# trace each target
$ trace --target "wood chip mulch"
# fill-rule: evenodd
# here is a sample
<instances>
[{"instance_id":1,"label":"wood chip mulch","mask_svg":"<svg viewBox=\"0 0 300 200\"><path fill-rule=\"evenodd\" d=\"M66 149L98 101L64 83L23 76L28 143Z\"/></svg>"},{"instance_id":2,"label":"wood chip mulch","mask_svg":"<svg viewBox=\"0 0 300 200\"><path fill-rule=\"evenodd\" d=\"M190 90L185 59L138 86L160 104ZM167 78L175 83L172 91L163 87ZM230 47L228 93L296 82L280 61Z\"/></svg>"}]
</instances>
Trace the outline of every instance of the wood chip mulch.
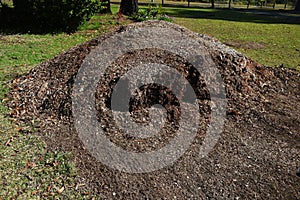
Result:
<instances>
[{"instance_id":1,"label":"wood chip mulch","mask_svg":"<svg viewBox=\"0 0 300 200\"><path fill-rule=\"evenodd\" d=\"M299 175L300 155L300 73L294 70L282 68L271 68L259 64L208 36L194 33L171 23L153 21L123 26L114 31L72 48L56 57L37 66L27 74L12 81L9 96L11 100L8 104L12 117L16 118L19 122L30 123L34 120L38 122L36 134L42 137L50 151L71 151L78 170L78 175L75 180L79 191L87 189L91 190L103 198L150 199L255 199L300 199L300 179ZM224 81L228 103L226 112L227 116L223 132L214 149L205 158L198 158L198 147L201 143L208 121L207 115L210 111L205 94L205 87L199 91L199 95L203 97L198 99L202 114L201 123L198 134L193 143L186 153L172 165L157 171L149 173L135 174L123 173L109 168L98 161L88 152L76 133L73 122L71 99L72 87L76 75L83 61L90 51L106 39L117 33L144 26L166 26L178 30L197 39L200 45L204 46L212 57ZM179 66L179 70L190 66L178 57L160 50L150 49L125 55L116 61L121 66L126 67L126 63L136 60L145 62L151 58L151 62L156 62ZM132 146L121 145L127 137L112 136L111 140L116 142L124 148L131 147L143 151L161 147L163 143L153 140L154 146L148 145L139 147L132 141ZM103 85L99 85L99 91L106 90ZM100 114L99 118L108 116ZM107 77L111 80L117 77ZM107 123L112 119L106 119Z\"/></svg>"}]
</instances>

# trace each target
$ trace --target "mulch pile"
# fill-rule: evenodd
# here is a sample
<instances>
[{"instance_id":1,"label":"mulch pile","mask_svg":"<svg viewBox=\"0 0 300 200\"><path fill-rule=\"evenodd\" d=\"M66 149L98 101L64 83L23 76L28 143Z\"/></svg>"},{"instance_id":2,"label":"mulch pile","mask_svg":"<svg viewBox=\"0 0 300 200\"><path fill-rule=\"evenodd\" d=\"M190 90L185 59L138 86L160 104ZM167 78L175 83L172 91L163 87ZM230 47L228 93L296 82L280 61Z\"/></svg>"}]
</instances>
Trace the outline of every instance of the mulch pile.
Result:
<instances>
[{"instance_id":1,"label":"mulch pile","mask_svg":"<svg viewBox=\"0 0 300 200\"><path fill-rule=\"evenodd\" d=\"M79 190L89 189L97 193L104 198L117 198L182 199L186 198L197 199L211 198L222 199L299 199L300 183L299 171L300 163L300 73L292 69L264 67L232 49L205 35L193 33L186 29L170 23L151 21L123 26L113 32L74 47L50 60L39 65L23 76L12 81L10 94L11 100L8 104L12 116L21 122L30 123L34 120L39 121L37 134L43 138L50 151L71 151L74 157L74 161L79 171L76 181ZM200 145L208 123L210 110L206 91L200 92L206 88L200 86L198 100L200 111L202 115L199 133L186 153L172 165L151 173L133 174L119 172L104 165L91 156L79 138L74 127L72 112L72 101L71 96L74 79L83 61L90 51L106 39L117 33L144 26L164 26L175 29L192 36L198 40L200 45L204 46L210 54L224 81L228 103L226 112L227 116L223 132L214 149L205 158L199 158L198 154ZM132 61L157 62L170 65L177 65L179 69L187 69L191 66L178 56L156 49L151 49L127 54L115 61L124 68ZM125 148L133 147L135 151L143 151L161 147L163 143L156 145L147 145L140 142L138 147L134 140L130 141L132 145L125 145L128 138L121 136L111 136L110 140ZM99 85L99 91L111 91L114 85ZM160 101L145 101L146 107ZM177 104L168 107L166 102L167 109L177 109ZM106 77L109 83L118 77ZM99 118L106 118L110 115L99 115ZM196 84L200 85L204 83L200 79ZM144 106L135 106L135 110L140 109ZM149 143L157 144L158 140L154 140ZM107 92L105 97L109 98L111 93ZM168 118L176 119L176 114ZM112 119L104 119L107 123ZM171 132L168 137L175 135Z\"/></svg>"}]
</instances>

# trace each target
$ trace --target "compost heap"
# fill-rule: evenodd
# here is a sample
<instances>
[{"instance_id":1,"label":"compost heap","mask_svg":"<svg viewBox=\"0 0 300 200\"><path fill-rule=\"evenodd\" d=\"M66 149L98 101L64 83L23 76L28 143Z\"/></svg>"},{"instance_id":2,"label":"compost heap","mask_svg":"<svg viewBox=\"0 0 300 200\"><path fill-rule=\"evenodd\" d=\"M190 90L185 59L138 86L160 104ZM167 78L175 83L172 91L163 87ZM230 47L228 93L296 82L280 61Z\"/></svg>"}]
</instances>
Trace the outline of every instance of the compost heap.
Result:
<instances>
[{"instance_id":1,"label":"compost heap","mask_svg":"<svg viewBox=\"0 0 300 200\"><path fill-rule=\"evenodd\" d=\"M299 171L300 163L300 100L300 74L295 70L280 68L270 68L259 64L208 36L194 33L180 26L165 22L150 21L123 26L114 31L72 48L56 57L37 66L27 74L12 81L10 96L12 100L8 105L11 110L11 115L19 121L27 123L38 122L36 134L42 137L50 151L63 151L72 152L73 161L78 169L78 173L75 183L79 191L90 190L104 198L117 198L182 199L186 198L197 199L211 198L224 199L244 198L273 199L299 199L300 183ZM190 37L194 37L210 54L224 81L227 101L226 120L222 134L212 151L204 159L198 156L199 148L209 121L210 105L205 91L198 101L202 117L198 133L189 149L174 164L153 172L145 173L126 173L110 168L98 161L88 152L80 139L74 127L72 112L72 102L71 95L75 77L85 57L98 45L115 34L145 26L152 27L166 27L178 30ZM191 65L178 56L159 49L147 49L128 53L116 60L116 64L125 68L132 62L154 62L176 66L178 70L187 68ZM109 139L125 149L130 148L138 152L161 147L165 139L148 141L152 144L147 146L147 140L137 143L134 138L129 138L121 134L116 136L111 135ZM98 84L98 91L107 91L104 96L108 98L113 87L112 80L116 80L118 73L111 73L103 79L112 84ZM99 110L98 117L104 119L104 125L110 126L110 115L102 114ZM145 105L135 106L134 110L143 109ZM169 133L168 137L173 137L176 133ZM144 104L154 104L144 100ZM178 111L172 116L176 119ZM169 109L178 109L176 105ZM95 103L100 97L96 95ZM205 89L202 84L199 90ZM200 80L196 83L203 84Z\"/></svg>"}]
</instances>

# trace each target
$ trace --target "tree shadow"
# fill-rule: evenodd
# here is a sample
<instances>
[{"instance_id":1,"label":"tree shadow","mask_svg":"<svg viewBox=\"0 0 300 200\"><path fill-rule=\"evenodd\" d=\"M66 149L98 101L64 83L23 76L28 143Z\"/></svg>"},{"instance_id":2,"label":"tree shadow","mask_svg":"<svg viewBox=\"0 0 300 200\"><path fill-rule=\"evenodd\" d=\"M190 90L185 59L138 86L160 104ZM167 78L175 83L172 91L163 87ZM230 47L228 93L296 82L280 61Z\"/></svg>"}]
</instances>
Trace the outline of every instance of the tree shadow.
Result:
<instances>
[{"instance_id":1,"label":"tree shadow","mask_svg":"<svg viewBox=\"0 0 300 200\"><path fill-rule=\"evenodd\" d=\"M276 11L272 10L252 9L228 9L220 8L216 9L206 8L199 8L197 9L193 8L189 9L185 8L166 8L166 13L171 16L181 18L199 18L208 19L223 20L241 22L263 23L268 24L300 24L300 13L293 11L286 11L282 10Z\"/></svg>"},{"instance_id":2,"label":"tree shadow","mask_svg":"<svg viewBox=\"0 0 300 200\"><path fill-rule=\"evenodd\" d=\"M20 34L52 34L63 32L61 29L55 29L55 27L47 27L43 26L43 27L39 25L40 23L35 19L27 17L26 14L22 15L17 14L12 7L0 7L0 33L1 35Z\"/></svg>"}]
</instances>

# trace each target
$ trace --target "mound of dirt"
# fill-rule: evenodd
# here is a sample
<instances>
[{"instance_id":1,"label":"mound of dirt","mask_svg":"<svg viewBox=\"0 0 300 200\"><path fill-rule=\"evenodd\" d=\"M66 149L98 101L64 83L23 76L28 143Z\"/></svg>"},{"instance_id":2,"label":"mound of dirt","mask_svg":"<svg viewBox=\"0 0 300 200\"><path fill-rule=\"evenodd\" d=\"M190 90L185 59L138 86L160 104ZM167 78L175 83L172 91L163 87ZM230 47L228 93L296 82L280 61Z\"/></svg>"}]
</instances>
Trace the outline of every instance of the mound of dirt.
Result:
<instances>
[{"instance_id":1,"label":"mound of dirt","mask_svg":"<svg viewBox=\"0 0 300 200\"><path fill-rule=\"evenodd\" d=\"M37 134L43 138L50 150L68 151L72 152L79 173L76 182L79 190L89 188L104 198L124 198L133 199L137 198L162 199L203 199L207 198L220 199L299 199L300 183L300 178L297 174L300 166L300 73L294 70L281 68L269 68L259 64L208 36L194 33L180 26L165 22L150 21L123 26L112 32L75 47L36 67L27 74L14 80L9 95L12 100L8 105L11 110L11 115L20 121L29 123L33 120L39 121ZM115 35L138 29L142 27L167 27L181 32L187 36L194 39L206 50L213 61L222 77L225 87L227 102L225 125L221 136L212 151L204 158L198 157L199 147L203 141L212 110L210 102L210 96L203 80L200 75L193 71L193 66L181 57L166 51L157 49L144 49L126 53L112 64L110 72L100 80L95 97L95 103L98 113L98 119L108 131L113 129L112 117L110 112L111 106L105 100L110 98L114 86L121 74L136 66L140 63L158 63L168 65L176 69L197 88L197 100L201 117L197 135L188 150L174 164L153 172L145 173L125 173L108 167L100 162L91 155L79 137L74 125L74 119L72 113L72 93L74 81L79 69L87 55L99 45ZM170 90L166 90L166 97L154 92L163 89L153 85L144 90L143 94L151 96L150 100L145 96L140 104L132 98L131 107L137 120L144 116L149 116L146 108L158 103L163 105L168 111L167 122L172 125L159 137L141 141L120 133L108 134L110 140L125 149L138 152L148 151L163 147L165 143L176 134L178 117L181 113L176 99ZM189 104L188 98L184 103Z\"/></svg>"}]
</instances>

